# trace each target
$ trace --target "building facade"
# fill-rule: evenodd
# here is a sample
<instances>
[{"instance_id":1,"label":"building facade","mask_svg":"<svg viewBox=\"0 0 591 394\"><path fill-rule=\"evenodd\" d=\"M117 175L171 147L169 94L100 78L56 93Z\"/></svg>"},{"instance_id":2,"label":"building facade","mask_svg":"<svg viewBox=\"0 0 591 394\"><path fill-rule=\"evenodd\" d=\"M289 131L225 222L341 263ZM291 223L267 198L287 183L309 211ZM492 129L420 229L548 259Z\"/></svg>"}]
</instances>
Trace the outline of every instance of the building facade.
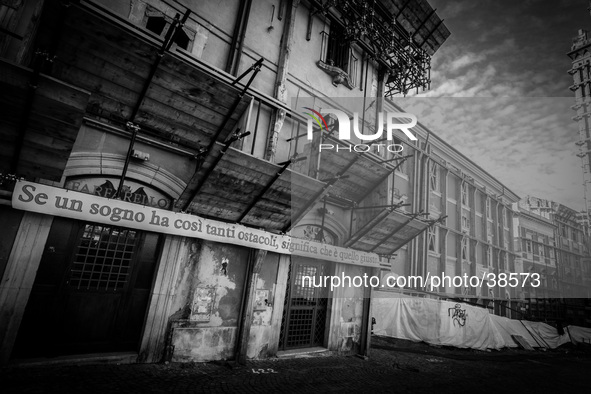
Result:
<instances>
[{"instance_id":1,"label":"building facade","mask_svg":"<svg viewBox=\"0 0 591 394\"><path fill-rule=\"evenodd\" d=\"M591 281L590 248L589 238L578 218L579 212L556 202L530 196L518 203L518 215L514 223L516 236L515 241L518 258L517 272L538 273L540 280L537 287L531 281L523 290L522 298L525 302L526 316L535 319L564 322L576 325L587 326L591 323L589 319L588 302Z\"/></svg>"},{"instance_id":2,"label":"building facade","mask_svg":"<svg viewBox=\"0 0 591 394\"><path fill-rule=\"evenodd\" d=\"M429 86L430 57L450 35L439 17L425 0L332 3L289 1L192 2L186 1L4 1L0 49L2 101L2 183L0 212L6 230L0 236L0 357L3 361L61 355L124 352L134 362L267 358L289 349L320 347L340 353L367 353L371 319L370 288L349 286L331 290L304 284L303 276L380 274L381 269L423 272L430 267L420 243L427 245L427 237L406 245L443 219L453 198L458 213L461 190L468 193L467 201L484 206L483 191L488 184L500 195L501 186L485 174L483 183L441 174L443 189L440 210L427 215L425 208L434 204L426 192L429 154L424 131L412 149L418 153L411 162L391 152L321 151L319 144L337 143L332 130L317 129L300 108L353 110L363 102L362 133L368 133L389 103L384 98ZM458 252L465 236L474 244L466 261L480 252L472 233L463 236L459 218L438 241ZM491 202L491 221L501 223L506 202L493 195ZM440 264L464 270L463 261L439 260ZM469 220L486 227L474 207ZM495 226L498 244L504 228ZM415 167L404 176L403 166ZM406 192L399 178L409 182Z\"/></svg>"},{"instance_id":3,"label":"building facade","mask_svg":"<svg viewBox=\"0 0 591 394\"><path fill-rule=\"evenodd\" d=\"M524 299L523 310L525 316L532 316L536 319L551 320L557 320L562 312L562 306L560 302L559 277L557 258L557 246L555 241L556 225L551 219L550 210L551 202L530 197L526 200L520 201L516 206L516 216L513 223L514 227L516 259L516 272L534 274L539 275L539 280L528 280L521 290L520 298ZM534 207L534 210L530 209L530 205Z\"/></svg>"},{"instance_id":4,"label":"building facade","mask_svg":"<svg viewBox=\"0 0 591 394\"><path fill-rule=\"evenodd\" d=\"M516 295L512 289L487 280L489 273L496 275L515 271L515 252L513 246L513 214L512 204L520 199L517 195L467 157L448 144L433 131L419 123L416 129L418 140L413 143L402 141L409 146L405 154L409 156L396 170L392 187L395 201L409 202L435 224L410 242L393 260L394 272L402 275L439 276L476 276L485 280L477 286L463 284L459 286L443 279L441 285L435 287L425 286L415 289L428 292L427 297L461 300L487 307L491 313L511 316L511 310L515 307ZM390 103L393 108L401 109Z\"/></svg>"}]
</instances>

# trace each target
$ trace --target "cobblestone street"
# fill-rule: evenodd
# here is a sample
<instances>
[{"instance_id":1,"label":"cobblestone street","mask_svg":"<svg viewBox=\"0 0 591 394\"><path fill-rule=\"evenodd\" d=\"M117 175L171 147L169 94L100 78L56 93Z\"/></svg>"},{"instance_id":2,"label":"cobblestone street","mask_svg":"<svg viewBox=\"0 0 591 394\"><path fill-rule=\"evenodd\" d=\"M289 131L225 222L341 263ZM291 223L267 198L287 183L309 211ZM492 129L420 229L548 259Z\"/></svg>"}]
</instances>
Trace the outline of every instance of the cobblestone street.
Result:
<instances>
[{"instance_id":1,"label":"cobblestone street","mask_svg":"<svg viewBox=\"0 0 591 394\"><path fill-rule=\"evenodd\" d=\"M57 392L110 393L213 392L265 393L278 392L423 392L456 393L461 391L490 392L500 389L510 392L586 392L588 388L587 376L591 363L591 354L583 349L573 348L544 352L530 352L518 350L508 350L488 352L434 347L386 338L374 338L371 359L365 360L355 357L325 356L248 362L246 366L231 369L226 363L150 364L58 366L13 366L0 369L0 390L4 393L42 393Z\"/></svg>"}]
</instances>

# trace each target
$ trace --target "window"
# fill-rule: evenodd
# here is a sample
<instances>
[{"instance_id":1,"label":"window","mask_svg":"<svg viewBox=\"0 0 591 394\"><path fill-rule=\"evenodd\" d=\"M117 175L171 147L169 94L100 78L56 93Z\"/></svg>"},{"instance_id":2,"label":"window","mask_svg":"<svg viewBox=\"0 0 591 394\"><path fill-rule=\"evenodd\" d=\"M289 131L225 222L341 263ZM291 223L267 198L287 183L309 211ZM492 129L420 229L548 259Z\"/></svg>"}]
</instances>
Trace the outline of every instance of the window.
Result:
<instances>
[{"instance_id":1,"label":"window","mask_svg":"<svg viewBox=\"0 0 591 394\"><path fill-rule=\"evenodd\" d=\"M333 85L343 84L350 89L354 88L357 77L358 62L358 58L351 47L350 42L346 37L346 33L343 27L339 23L332 21L330 25L330 33L325 31L321 32L322 37L320 61L317 66L333 77Z\"/></svg>"},{"instance_id":2,"label":"window","mask_svg":"<svg viewBox=\"0 0 591 394\"><path fill-rule=\"evenodd\" d=\"M439 231L438 227L432 226L434 227L429 227L427 235L428 249L430 251L435 253L439 253L439 248L438 235Z\"/></svg>"},{"instance_id":3,"label":"window","mask_svg":"<svg viewBox=\"0 0 591 394\"><path fill-rule=\"evenodd\" d=\"M68 285L79 290L93 290L112 291L121 290L128 281L133 258L136 251L138 236L137 231L95 224L86 224L83 232L79 240L75 256L69 274Z\"/></svg>"},{"instance_id":4,"label":"window","mask_svg":"<svg viewBox=\"0 0 591 394\"><path fill-rule=\"evenodd\" d=\"M545 252L545 245L539 245L539 255L543 258L544 258L546 253Z\"/></svg>"},{"instance_id":5,"label":"window","mask_svg":"<svg viewBox=\"0 0 591 394\"><path fill-rule=\"evenodd\" d=\"M488 266L492 268L493 266L493 254L492 247L488 246L490 247L487 247L487 262Z\"/></svg>"},{"instance_id":6,"label":"window","mask_svg":"<svg viewBox=\"0 0 591 394\"><path fill-rule=\"evenodd\" d=\"M461 221L462 231L467 232L471 231L470 230L470 221L469 212L464 210L462 210L462 216Z\"/></svg>"},{"instance_id":7,"label":"window","mask_svg":"<svg viewBox=\"0 0 591 394\"><path fill-rule=\"evenodd\" d=\"M461 201L462 205L469 206L469 197L468 193L469 187L467 183L465 182L464 181L461 185Z\"/></svg>"},{"instance_id":8,"label":"window","mask_svg":"<svg viewBox=\"0 0 591 394\"><path fill-rule=\"evenodd\" d=\"M486 200L486 215L487 219L492 219L491 202L490 196L489 198L487 195Z\"/></svg>"},{"instance_id":9,"label":"window","mask_svg":"<svg viewBox=\"0 0 591 394\"><path fill-rule=\"evenodd\" d=\"M533 252L532 247L532 241L530 240L525 240L525 248L527 253L531 253Z\"/></svg>"},{"instance_id":10,"label":"window","mask_svg":"<svg viewBox=\"0 0 591 394\"><path fill-rule=\"evenodd\" d=\"M429 165L429 180L430 190L436 192L440 192L440 172L437 164L433 162L432 161Z\"/></svg>"},{"instance_id":11,"label":"window","mask_svg":"<svg viewBox=\"0 0 591 394\"><path fill-rule=\"evenodd\" d=\"M470 256L469 251L470 253L469 246L469 238L465 237L463 237L461 243L461 254L462 260L468 261L470 260Z\"/></svg>"},{"instance_id":12,"label":"window","mask_svg":"<svg viewBox=\"0 0 591 394\"><path fill-rule=\"evenodd\" d=\"M166 34L173 20L174 19L170 17L152 7L148 6L144 20L146 29L163 38ZM194 37L194 32L190 31L185 27L177 27L174 35L172 38L172 42L184 50L188 50L192 40L191 36Z\"/></svg>"},{"instance_id":13,"label":"window","mask_svg":"<svg viewBox=\"0 0 591 394\"><path fill-rule=\"evenodd\" d=\"M408 173L407 168L408 168L408 164L407 159L401 159L404 157L403 150L397 151L399 150L394 150L392 153L392 159L394 159L398 158L398 160L394 160L394 164L396 168L396 171L401 173L406 174ZM403 145L401 140L397 137L393 137L393 144L399 145Z\"/></svg>"},{"instance_id":14,"label":"window","mask_svg":"<svg viewBox=\"0 0 591 394\"><path fill-rule=\"evenodd\" d=\"M487 221L487 241L490 243L494 242L493 241L494 234L493 229L493 225L492 221Z\"/></svg>"},{"instance_id":15,"label":"window","mask_svg":"<svg viewBox=\"0 0 591 394\"><path fill-rule=\"evenodd\" d=\"M338 23L334 22L330 24L330 32L328 35L328 39L326 51L325 63L335 67L337 67L346 72L348 71L349 56L350 46L348 42L345 38L344 30Z\"/></svg>"}]
</instances>

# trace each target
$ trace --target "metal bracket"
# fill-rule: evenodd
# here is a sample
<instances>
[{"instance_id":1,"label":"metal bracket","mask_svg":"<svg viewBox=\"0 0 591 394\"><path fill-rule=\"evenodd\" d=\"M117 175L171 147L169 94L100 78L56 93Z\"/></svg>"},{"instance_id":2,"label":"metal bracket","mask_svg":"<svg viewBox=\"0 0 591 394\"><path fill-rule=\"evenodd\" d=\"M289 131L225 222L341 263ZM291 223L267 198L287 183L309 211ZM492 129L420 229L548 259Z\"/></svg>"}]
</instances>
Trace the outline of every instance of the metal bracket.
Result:
<instances>
[{"instance_id":1,"label":"metal bracket","mask_svg":"<svg viewBox=\"0 0 591 394\"><path fill-rule=\"evenodd\" d=\"M268 190L269 190L277 179L282 175L284 171L286 171L290 164L292 164L297 157L297 152L292 158L282 163L282 167L273 177L263 188L259 193L251 202L248 206L243 212L237 220L238 223L240 223Z\"/></svg>"},{"instance_id":2,"label":"metal bracket","mask_svg":"<svg viewBox=\"0 0 591 394\"><path fill-rule=\"evenodd\" d=\"M225 142L224 146L215 160L209 168L193 192L190 197L182 208L183 211L186 211L190 205L192 201L196 196L207 180L228 149L229 149L231 144L236 141L251 134L248 131L241 134L235 135ZM203 153L209 153L209 150L207 150ZM198 168L195 172L199 171L199 166Z\"/></svg>"}]
</instances>

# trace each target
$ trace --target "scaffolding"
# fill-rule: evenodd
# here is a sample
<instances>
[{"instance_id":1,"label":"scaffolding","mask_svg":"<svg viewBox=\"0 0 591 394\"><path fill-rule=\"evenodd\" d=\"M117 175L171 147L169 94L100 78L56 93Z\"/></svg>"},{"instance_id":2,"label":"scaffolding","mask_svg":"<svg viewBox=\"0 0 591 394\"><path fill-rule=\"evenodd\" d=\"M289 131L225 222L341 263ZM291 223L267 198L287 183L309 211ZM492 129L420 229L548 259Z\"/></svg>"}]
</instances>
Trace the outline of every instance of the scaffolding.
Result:
<instances>
[{"instance_id":1,"label":"scaffolding","mask_svg":"<svg viewBox=\"0 0 591 394\"><path fill-rule=\"evenodd\" d=\"M315 10L312 14L321 13L340 26L345 33L343 38L346 43L356 43L372 59L382 66L387 73L385 96L389 97L399 94L406 95L411 89L422 90L430 89L430 71L431 57L449 36L450 32L426 0L395 0L391 1L375 0L346 0L342 1L328 0L312 1L312 5Z\"/></svg>"}]
</instances>

